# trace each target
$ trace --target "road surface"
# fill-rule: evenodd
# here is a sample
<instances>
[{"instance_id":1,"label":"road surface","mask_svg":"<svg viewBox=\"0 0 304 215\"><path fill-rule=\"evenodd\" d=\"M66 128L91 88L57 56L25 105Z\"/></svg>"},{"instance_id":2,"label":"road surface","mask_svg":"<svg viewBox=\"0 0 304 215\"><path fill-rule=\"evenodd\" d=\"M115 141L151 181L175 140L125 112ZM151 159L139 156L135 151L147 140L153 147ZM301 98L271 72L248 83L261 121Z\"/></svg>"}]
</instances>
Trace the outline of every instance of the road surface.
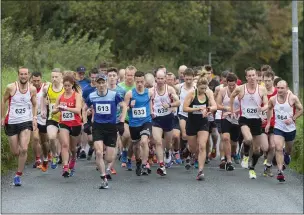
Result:
<instances>
[{"instance_id":1,"label":"road surface","mask_svg":"<svg viewBox=\"0 0 304 215\"><path fill-rule=\"evenodd\" d=\"M99 183L99 174L95 169L94 161L78 160L75 176L67 179L61 176L61 167L54 170L50 169L47 173L43 173L39 170L27 166L25 174L22 178L23 187L15 187L11 185L12 175L2 177L2 213L303 213L303 177L289 171L285 171L287 182L280 185L275 178L266 178L261 175L263 170L262 164L257 164L257 179L249 179L248 172L237 165L235 171L229 172L218 169L218 158L206 166L205 173L205 181L195 181L197 171L193 168L188 171L182 166L175 166L167 170L167 176L161 177L156 174L156 164L152 168L152 175L136 177L135 171L130 172L123 169L116 164L118 174L113 176L113 180L109 182L110 189L104 190L98 189Z\"/></svg>"}]
</instances>

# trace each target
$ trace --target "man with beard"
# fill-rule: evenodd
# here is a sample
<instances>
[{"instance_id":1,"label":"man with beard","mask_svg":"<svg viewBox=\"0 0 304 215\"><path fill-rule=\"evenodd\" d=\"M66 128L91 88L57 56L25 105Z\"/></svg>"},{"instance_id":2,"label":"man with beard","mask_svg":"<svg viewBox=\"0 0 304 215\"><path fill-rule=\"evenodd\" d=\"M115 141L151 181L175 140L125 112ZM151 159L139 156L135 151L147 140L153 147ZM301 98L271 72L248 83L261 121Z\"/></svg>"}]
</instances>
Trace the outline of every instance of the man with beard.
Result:
<instances>
[{"instance_id":1,"label":"man with beard","mask_svg":"<svg viewBox=\"0 0 304 215\"><path fill-rule=\"evenodd\" d=\"M21 179L27 158L28 145L30 140L32 130L36 130L37 126L37 110L36 103L37 105L36 96L37 92L35 86L30 86L29 79L29 68L20 67L18 71L18 80L15 82L10 84L6 87L4 95L2 99L2 110L1 114L2 118L1 124L5 129L5 133L8 137L9 142L11 151L14 155L18 156L18 168L15 176L14 177L13 184L16 186L21 186ZM8 100L9 102L8 111L5 117L5 105Z\"/></svg>"}]
</instances>

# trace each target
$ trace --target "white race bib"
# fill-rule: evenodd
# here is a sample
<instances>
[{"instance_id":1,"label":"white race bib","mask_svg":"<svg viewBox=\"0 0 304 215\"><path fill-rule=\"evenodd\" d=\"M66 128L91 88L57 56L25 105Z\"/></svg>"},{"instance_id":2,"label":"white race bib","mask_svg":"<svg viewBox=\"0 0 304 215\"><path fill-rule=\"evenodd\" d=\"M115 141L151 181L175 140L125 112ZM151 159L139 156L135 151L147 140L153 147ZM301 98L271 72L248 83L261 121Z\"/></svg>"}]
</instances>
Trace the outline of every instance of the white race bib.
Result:
<instances>
[{"instance_id":1,"label":"white race bib","mask_svg":"<svg viewBox=\"0 0 304 215\"><path fill-rule=\"evenodd\" d=\"M20 108L15 108L14 111L14 115L18 117L22 117L27 115L28 113L28 109L25 107L18 107Z\"/></svg>"},{"instance_id":2,"label":"white race bib","mask_svg":"<svg viewBox=\"0 0 304 215\"><path fill-rule=\"evenodd\" d=\"M193 109L194 108L206 107L205 103L204 105L193 105ZM194 111L193 114L202 114L202 112L200 111Z\"/></svg>"},{"instance_id":3,"label":"white race bib","mask_svg":"<svg viewBox=\"0 0 304 215\"><path fill-rule=\"evenodd\" d=\"M96 113L101 114L111 114L111 105L109 104L96 104Z\"/></svg>"},{"instance_id":4,"label":"white race bib","mask_svg":"<svg viewBox=\"0 0 304 215\"><path fill-rule=\"evenodd\" d=\"M147 116L146 109L146 107L143 107L139 108L132 108L132 114L133 118L143 118Z\"/></svg>"},{"instance_id":5,"label":"white race bib","mask_svg":"<svg viewBox=\"0 0 304 215\"><path fill-rule=\"evenodd\" d=\"M254 117L259 116L258 108L256 107L248 107L246 108L245 109L245 113L244 114L245 116Z\"/></svg>"},{"instance_id":6,"label":"white race bib","mask_svg":"<svg viewBox=\"0 0 304 215\"><path fill-rule=\"evenodd\" d=\"M64 111L60 112L62 113L62 121L70 121L75 120L74 113L73 113L69 111Z\"/></svg>"},{"instance_id":7,"label":"white race bib","mask_svg":"<svg viewBox=\"0 0 304 215\"><path fill-rule=\"evenodd\" d=\"M170 108L158 107L155 112L157 116L163 116L168 115L169 109Z\"/></svg>"}]
</instances>

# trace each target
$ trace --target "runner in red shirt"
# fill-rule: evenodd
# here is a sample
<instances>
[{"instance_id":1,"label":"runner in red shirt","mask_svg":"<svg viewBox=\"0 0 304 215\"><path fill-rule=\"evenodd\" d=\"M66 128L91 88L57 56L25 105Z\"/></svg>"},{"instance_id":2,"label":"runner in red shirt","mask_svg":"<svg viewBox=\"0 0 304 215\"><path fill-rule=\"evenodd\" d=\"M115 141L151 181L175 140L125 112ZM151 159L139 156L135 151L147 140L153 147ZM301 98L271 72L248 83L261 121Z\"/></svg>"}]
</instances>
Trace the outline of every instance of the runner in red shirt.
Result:
<instances>
[{"instance_id":1,"label":"runner in red shirt","mask_svg":"<svg viewBox=\"0 0 304 215\"><path fill-rule=\"evenodd\" d=\"M261 145L261 149L267 157L266 158L264 162L265 167L264 168L264 176L268 176L273 177L273 173L271 171L272 161L275 154L274 133L273 135L274 121L274 113L273 115L270 122L270 128L268 133L265 132L265 128L267 124L267 111L263 111L261 116L262 120L262 126ZM267 95L268 101L273 95L274 97L277 93L277 89L273 86L273 84L275 73L271 70L267 71L265 71L263 75L263 81L265 85L267 91Z\"/></svg>"},{"instance_id":2,"label":"runner in red shirt","mask_svg":"<svg viewBox=\"0 0 304 215\"><path fill-rule=\"evenodd\" d=\"M61 144L62 149L61 153L62 157L63 168L63 172L62 176L68 177L73 175L76 161L76 154L77 150L76 148L79 136L80 135L82 126L80 114L81 114L82 102L82 98L79 85L76 84L74 77L68 75L63 78L63 84L65 91L57 100L55 106L53 110L53 114L56 114L57 112L61 112L60 116L59 125L60 130L59 135L59 140ZM72 154L70 162L69 161L69 149Z\"/></svg>"}]
</instances>

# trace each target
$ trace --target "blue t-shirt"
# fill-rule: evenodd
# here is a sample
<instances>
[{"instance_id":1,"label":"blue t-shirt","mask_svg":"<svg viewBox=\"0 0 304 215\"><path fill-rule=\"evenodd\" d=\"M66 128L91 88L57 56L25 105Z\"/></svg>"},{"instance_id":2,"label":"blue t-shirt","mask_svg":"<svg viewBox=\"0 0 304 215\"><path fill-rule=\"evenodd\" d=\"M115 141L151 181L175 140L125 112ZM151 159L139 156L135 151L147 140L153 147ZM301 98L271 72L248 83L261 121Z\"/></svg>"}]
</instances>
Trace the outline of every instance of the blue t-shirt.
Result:
<instances>
[{"instance_id":1,"label":"blue t-shirt","mask_svg":"<svg viewBox=\"0 0 304 215\"><path fill-rule=\"evenodd\" d=\"M80 80L82 81L77 81L77 82L80 86L82 90L88 85L90 85L90 80L89 80L85 78L86 79Z\"/></svg>"},{"instance_id":2,"label":"blue t-shirt","mask_svg":"<svg viewBox=\"0 0 304 215\"><path fill-rule=\"evenodd\" d=\"M86 100L90 93L94 92L95 90L96 92L96 87L92 87L90 83L89 85L88 85L82 89L82 96L84 100Z\"/></svg>"},{"instance_id":3,"label":"blue t-shirt","mask_svg":"<svg viewBox=\"0 0 304 215\"><path fill-rule=\"evenodd\" d=\"M135 105L134 107L129 109L128 113L129 119L129 126L132 127L138 127L148 122L151 122L152 120L150 109L150 101L149 92L147 88L146 87L143 94L138 94L135 88L133 89L132 90L132 96L131 101L134 100L135 100Z\"/></svg>"},{"instance_id":4,"label":"blue t-shirt","mask_svg":"<svg viewBox=\"0 0 304 215\"><path fill-rule=\"evenodd\" d=\"M126 92L123 88L117 85L115 89L111 90L117 93L122 99L123 101L126 93ZM120 105L117 105L117 110L116 119L116 123L119 123L120 121L121 111L122 113Z\"/></svg>"},{"instance_id":5,"label":"blue t-shirt","mask_svg":"<svg viewBox=\"0 0 304 215\"><path fill-rule=\"evenodd\" d=\"M99 95L97 90L90 94L89 95L86 101L87 106L89 107L93 106L94 110L94 122L105 124L106 123L112 124L116 124L116 120L117 106L119 103L123 101L119 94L114 91L108 90L106 94L107 95L101 96Z\"/></svg>"}]
</instances>

